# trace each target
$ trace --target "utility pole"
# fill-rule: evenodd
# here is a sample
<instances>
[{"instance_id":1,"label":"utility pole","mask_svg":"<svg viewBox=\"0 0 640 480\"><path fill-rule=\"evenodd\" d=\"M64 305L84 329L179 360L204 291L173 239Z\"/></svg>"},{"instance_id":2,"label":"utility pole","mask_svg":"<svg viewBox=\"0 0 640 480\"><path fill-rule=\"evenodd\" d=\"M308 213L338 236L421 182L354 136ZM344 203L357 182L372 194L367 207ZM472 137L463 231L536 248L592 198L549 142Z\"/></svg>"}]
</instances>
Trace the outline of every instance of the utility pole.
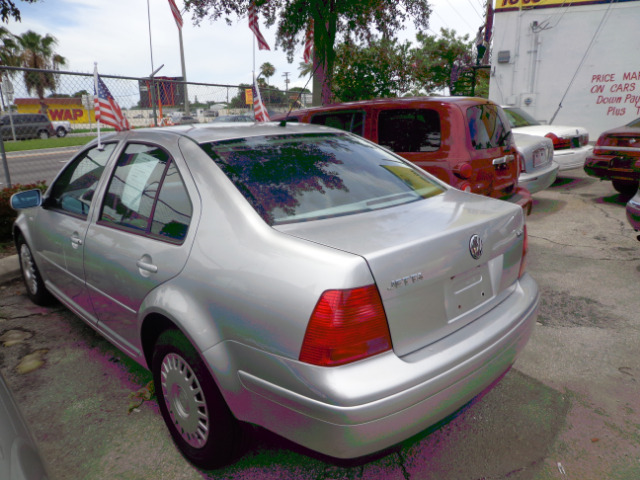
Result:
<instances>
[{"instance_id":1,"label":"utility pole","mask_svg":"<svg viewBox=\"0 0 640 480\"><path fill-rule=\"evenodd\" d=\"M283 75L285 78L285 94L287 93L290 81L289 78L290 72L284 72Z\"/></svg>"}]
</instances>

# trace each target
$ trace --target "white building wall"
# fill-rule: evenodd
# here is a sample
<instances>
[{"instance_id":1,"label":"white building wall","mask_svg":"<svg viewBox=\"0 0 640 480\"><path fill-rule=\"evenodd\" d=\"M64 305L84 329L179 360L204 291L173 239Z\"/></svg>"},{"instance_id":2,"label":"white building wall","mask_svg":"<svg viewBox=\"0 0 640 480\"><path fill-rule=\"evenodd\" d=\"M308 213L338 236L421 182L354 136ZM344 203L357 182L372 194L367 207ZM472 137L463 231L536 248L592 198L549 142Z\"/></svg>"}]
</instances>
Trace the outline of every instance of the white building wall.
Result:
<instances>
[{"instance_id":1,"label":"white building wall","mask_svg":"<svg viewBox=\"0 0 640 480\"><path fill-rule=\"evenodd\" d=\"M640 116L640 0L634 0L578 5L582 0L564 3L560 0L497 0L494 27L489 98L501 104L521 107L543 123L583 126L589 131L590 139L595 141L604 130L626 124ZM535 5L533 8L505 11L503 6Z\"/></svg>"}]
</instances>

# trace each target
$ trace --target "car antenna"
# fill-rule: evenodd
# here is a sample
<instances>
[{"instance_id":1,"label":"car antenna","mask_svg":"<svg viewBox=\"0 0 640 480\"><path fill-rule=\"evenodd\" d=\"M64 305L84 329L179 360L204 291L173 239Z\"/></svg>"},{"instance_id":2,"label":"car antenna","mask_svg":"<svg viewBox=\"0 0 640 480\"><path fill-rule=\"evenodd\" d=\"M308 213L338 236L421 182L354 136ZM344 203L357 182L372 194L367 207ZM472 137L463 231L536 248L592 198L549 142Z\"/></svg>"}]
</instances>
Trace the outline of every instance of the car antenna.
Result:
<instances>
[{"instance_id":1,"label":"car antenna","mask_svg":"<svg viewBox=\"0 0 640 480\"><path fill-rule=\"evenodd\" d=\"M309 78L303 88L298 92L298 96L297 97L291 105L289 110L284 118L280 121L279 126L282 127L286 127L287 121L288 116L289 116L293 109L293 107L300 99L303 92L306 88L313 77L317 70L320 65L320 62L318 62L315 68L309 77Z\"/></svg>"}]
</instances>

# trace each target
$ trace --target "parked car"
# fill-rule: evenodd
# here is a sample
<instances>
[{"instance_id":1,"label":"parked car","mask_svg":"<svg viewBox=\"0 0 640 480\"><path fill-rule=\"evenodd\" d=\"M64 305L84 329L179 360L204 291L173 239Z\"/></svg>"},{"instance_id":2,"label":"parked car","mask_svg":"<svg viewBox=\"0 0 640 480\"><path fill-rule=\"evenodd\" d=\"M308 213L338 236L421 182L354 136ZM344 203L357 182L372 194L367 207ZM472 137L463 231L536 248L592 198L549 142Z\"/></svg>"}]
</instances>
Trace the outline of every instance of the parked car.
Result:
<instances>
[{"instance_id":1,"label":"parked car","mask_svg":"<svg viewBox=\"0 0 640 480\"><path fill-rule=\"evenodd\" d=\"M54 296L131 357L152 371L159 405L173 439L186 458L205 469L229 462L239 441L238 421L255 423L307 447L335 457L350 458L374 452L404 440L459 409L508 370L534 328L539 298L536 282L525 272L527 241L524 211L519 206L454 189L389 151L350 133L315 125L270 123L249 125L215 124L135 130L103 137L101 148L93 141L70 161L42 196L38 189L14 194L11 206L22 210L15 223L14 232L27 294L37 304Z\"/></svg>"},{"instance_id":2,"label":"parked car","mask_svg":"<svg viewBox=\"0 0 640 480\"><path fill-rule=\"evenodd\" d=\"M195 124L199 123L199 121L196 117L189 115L182 115L176 122L175 120L175 125L186 125Z\"/></svg>"},{"instance_id":3,"label":"parked car","mask_svg":"<svg viewBox=\"0 0 640 480\"><path fill-rule=\"evenodd\" d=\"M593 151L593 155L585 160L584 169L588 175L605 180L611 180L614 189L627 198L635 194L639 188L640 172L640 117L626 125L603 132L600 136Z\"/></svg>"},{"instance_id":4,"label":"parked car","mask_svg":"<svg viewBox=\"0 0 640 480\"><path fill-rule=\"evenodd\" d=\"M64 137L69 133L72 131L71 123L68 121L52 121L52 125L58 137Z\"/></svg>"},{"instance_id":5,"label":"parked car","mask_svg":"<svg viewBox=\"0 0 640 480\"><path fill-rule=\"evenodd\" d=\"M589 136L587 130L582 127L550 125L540 123L525 111L517 107L503 106L503 108L514 132L547 137L552 140L554 148L554 154L553 159L558 163L560 171L568 170L583 167L586 157L591 153L592 148L589 144Z\"/></svg>"},{"instance_id":6,"label":"parked car","mask_svg":"<svg viewBox=\"0 0 640 480\"><path fill-rule=\"evenodd\" d=\"M251 122L255 122L254 116L244 115L224 115L214 118L211 122L219 123L224 122L243 122L247 123Z\"/></svg>"},{"instance_id":7,"label":"parked car","mask_svg":"<svg viewBox=\"0 0 640 480\"><path fill-rule=\"evenodd\" d=\"M545 189L554 183L557 177L559 166L553 159L553 143L549 138L519 133L513 133L516 146L521 165L521 171L519 177L519 185L526 188L532 194L536 193Z\"/></svg>"},{"instance_id":8,"label":"parked car","mask_svg":"<svg viewBox=\"0 0 640 480\"><path fill-rule=\"evenodd\" d=\"M288 114L285 121L296 121L331 126L355 133L393 151L449 184L459 189L513 202L523 207L528 214L531 210L532 200L529 192L518 185L519 167L515 157L515 148L510 133L508 121L499 106L486 99L466 97L418 97L414 98L399 98L354 102L297 110ZM270 117L275 120L285 119L284 115Z\"/></svg>"},{"instance_id":9,"label":"parked car","mask_svg":"<svg viewBox=\"0 0 640 480\"><path fill-rule=\"evenodd\" d=\"M1 115L0 120L0 132L4 140L11 140L15 138L16 140L41 138L46 139L56 134L51 122L46 115L40 114L14 114Z\"/></svg>"},{"instance_id":10,"label":"parked car","mask_svg":"<svg viewBox=\"0 0 640 480\"><path fill-rule=\"evenodd\" d=\"M640 191L636 191L636 195L628 201L626 205L626 214L628 221L633 228L636 232L640 231ZM640 234L637 238L640 240Z\"/></svg>"},{"instance_id":11,"label":"parked car","mask_svg":"<svg viewBox=\"0 0 640 480\"><path fill-rule=\"evenodd\" d=\"M0 374L0 479L15 480L47 480L48 476L45 466L35 441L14 398L1 373Z\"/></svg>"}]
</instances>

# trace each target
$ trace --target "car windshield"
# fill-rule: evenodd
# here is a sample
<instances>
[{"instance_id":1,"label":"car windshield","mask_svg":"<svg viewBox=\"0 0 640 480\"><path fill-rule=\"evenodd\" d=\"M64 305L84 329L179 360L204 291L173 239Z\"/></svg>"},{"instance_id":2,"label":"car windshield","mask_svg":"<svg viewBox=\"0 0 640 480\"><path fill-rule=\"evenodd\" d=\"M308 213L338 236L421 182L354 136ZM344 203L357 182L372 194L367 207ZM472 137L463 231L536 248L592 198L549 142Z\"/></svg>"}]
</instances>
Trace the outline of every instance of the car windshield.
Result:
<instances>
[{"instance_id":1,"label":"car windshield","mask_svg":"<svg viewBox=\"0 0 640 480\"><path fill-rule=\"evenodd\" d=\"M512 128L519 127L529 126L534 125L540 125L540 122L539 122L526 112L518 108L504 108L504 112L505 112Z\"/></svg>"},{"instance_id":2,"label":"car windshield","mask_svg":"<svg viewBox=\"0 0 640 480\"><path fill-rule=\"evenodd\" d=\"M428 198L444 192L445 188L418 169L380 148L352 135L324 134L261 136L202 144L203 148L268 224L274 225L347 215L386 208Z\"/></svg>"}]
</instances>

